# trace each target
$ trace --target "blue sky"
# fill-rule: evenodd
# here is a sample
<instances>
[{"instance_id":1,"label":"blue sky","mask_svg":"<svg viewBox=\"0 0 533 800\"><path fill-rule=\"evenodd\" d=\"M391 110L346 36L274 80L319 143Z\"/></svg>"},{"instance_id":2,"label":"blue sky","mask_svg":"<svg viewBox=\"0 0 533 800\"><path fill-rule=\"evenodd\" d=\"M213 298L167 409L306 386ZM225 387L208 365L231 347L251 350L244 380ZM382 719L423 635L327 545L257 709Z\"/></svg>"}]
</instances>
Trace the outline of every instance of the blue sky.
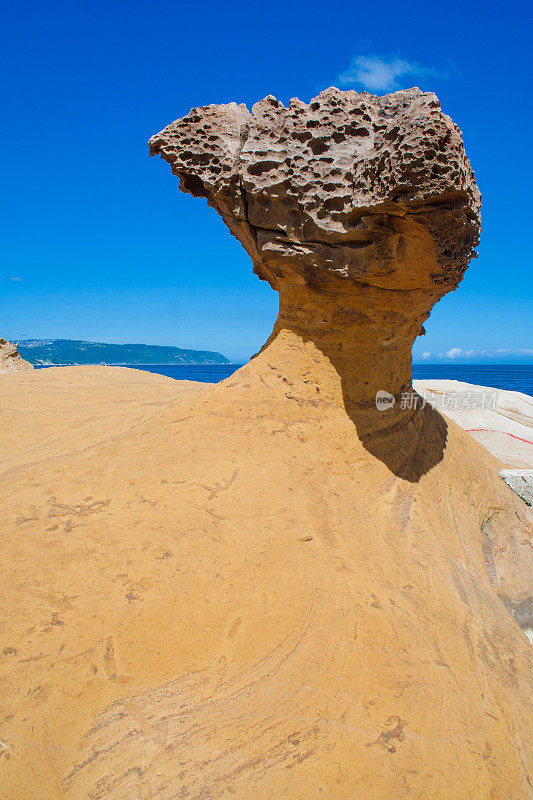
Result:
<instances>
[{"instance_id":1,"label":"blue sky","mask_svg":"<svg viewBox=\"0 0 533 800\"><path fill-rule=\"evenodd\" d=\"M514 2L430 2L383 0L379 3L341 2L168 2L58 2L46 4L29 1L20 10L12 4L4 6L0 50L3 80L3 144L1 152L4 189L1 199L0 335L9 338L72 338L116 342L142 342L219 350L236 362L246 360L268 337L277 312L277 295L254 275L247 255L204 201L181 194L167 164L147 157L147 139L193 106L234 101L250 105L270 92L286 103L294 95L307 101L330 84L382 93L415 85L437 92L444 109L459 125L484 198L482 244L460 288L437 305L414 349L415 360L438 361L533 361L533 316L531 298L531 129L530 4Z\"/></svg>"}]
</instances>

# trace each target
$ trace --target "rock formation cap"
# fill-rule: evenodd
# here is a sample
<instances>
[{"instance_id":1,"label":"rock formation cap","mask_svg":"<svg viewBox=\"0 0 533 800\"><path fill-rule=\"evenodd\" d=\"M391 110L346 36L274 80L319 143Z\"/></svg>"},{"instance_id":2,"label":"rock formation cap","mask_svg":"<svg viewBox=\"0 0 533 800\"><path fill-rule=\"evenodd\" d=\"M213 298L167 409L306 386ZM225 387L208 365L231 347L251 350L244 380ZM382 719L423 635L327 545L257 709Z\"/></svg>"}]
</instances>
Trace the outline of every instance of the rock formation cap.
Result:
<instances>
[{"instance_id":1,"label":"rock formation cap","mask_svg":"<svg viewBox=\"0 0 533 800\"><path fill-rule=\"evenodd\" d=\"M307 104L294 97L287 108L272 95L256 103L250 112L243 104L210 105L192 110L149 139L150 155L160 154L171 165L183 191L207 199L250 254L256 273L279 291L287 279L318 288L340 279L383 288L438 288L437 297L457 286L478 244L480 224L480 195L456 124L442 111L436 95L415 88L383 96L328 88Z\"/></svg>"}]
</instances>

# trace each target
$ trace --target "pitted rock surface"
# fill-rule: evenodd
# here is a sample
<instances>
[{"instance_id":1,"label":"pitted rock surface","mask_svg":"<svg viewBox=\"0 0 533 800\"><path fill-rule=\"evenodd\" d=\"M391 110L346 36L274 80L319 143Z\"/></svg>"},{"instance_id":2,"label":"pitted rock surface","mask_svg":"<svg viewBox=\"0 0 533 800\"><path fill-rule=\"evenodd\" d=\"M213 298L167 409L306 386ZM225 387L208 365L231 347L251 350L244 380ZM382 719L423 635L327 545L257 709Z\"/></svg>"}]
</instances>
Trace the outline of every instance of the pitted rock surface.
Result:
<instances>
[{"instance_id":1,"label":"pitted rock surface","mask_svg":"<svg viewBox=\"0 0 533 800\"><path fill-rule=\"evenodd\" d=\"M288 108L270 95L254 105L251 114L243 104L213 105L195 109L150 139L150 154L159 154L170 163L183 191L206 198L249 252L259 276L266 279L278 290L291 270L300 274L312 286L328 281L328 272L375 286L403 288L441 286L440 294L457 286L478 242L480 195L456 125L442 112L436 95L415 88L382 97L328 88L307 104L293 98ZM419 225L430 232L434 249L421 270L401 264Z\"/></svg>"}]
</instances>

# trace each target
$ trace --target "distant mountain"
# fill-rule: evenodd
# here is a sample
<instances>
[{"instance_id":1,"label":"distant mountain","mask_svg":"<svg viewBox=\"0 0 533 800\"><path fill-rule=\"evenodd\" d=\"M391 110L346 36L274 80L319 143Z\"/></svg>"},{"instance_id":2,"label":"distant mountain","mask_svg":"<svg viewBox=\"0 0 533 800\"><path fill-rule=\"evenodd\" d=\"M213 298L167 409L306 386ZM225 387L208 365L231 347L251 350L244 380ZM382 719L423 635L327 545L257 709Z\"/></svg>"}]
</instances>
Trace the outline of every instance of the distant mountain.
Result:
<instances>
[{"instance_id":1,"label":"distant mountain","mask_svg":"<svg viewBox=\"0 0 533 800\"><path fill-rule=\"evenodd\" d=\"M181 349L177 347L140 344L115 344L64 339L55 340L23 340L16 343L21 357L34 365L75 365L108 364L133 366L138 365L162 364L167 365L182 364L186 365L203 364L226 364L231 362L219 352Z\"/></svg>"}]
</instances>

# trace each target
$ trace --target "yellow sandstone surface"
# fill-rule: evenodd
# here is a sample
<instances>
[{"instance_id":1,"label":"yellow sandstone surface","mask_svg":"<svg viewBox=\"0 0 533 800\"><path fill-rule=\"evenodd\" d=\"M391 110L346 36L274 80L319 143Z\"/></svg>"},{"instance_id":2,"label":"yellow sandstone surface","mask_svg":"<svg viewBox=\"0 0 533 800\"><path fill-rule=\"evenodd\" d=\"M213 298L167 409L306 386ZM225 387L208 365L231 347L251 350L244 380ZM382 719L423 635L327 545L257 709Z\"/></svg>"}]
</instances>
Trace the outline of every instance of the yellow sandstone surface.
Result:
<instances>
[{"instance_id":1,"label":"yellow sandstone surface","mask_svg":"<svg viewBox=\"0 0 533 800\"><path fill-rule=\"evenodd\" d=\"M218 386L178 382L134 370L99 367L60 368L0 377L0 418L2 422L0 528L2 538L0 776L2 800L183 800L312 800L382 800L386 798L522 800L532 797L532 647L497 595L517 604L529 593L526 557L532 552L525 506L498 477L499 462L455 424L428 410L412 415L402 446L432 449L431 426L437 426L440 452L431 452L424 474L407 477L382 451L374 455L363 443L345 405L338 371L314 344L279 326L266 350Z\"/></svg>"}]
</instances>

